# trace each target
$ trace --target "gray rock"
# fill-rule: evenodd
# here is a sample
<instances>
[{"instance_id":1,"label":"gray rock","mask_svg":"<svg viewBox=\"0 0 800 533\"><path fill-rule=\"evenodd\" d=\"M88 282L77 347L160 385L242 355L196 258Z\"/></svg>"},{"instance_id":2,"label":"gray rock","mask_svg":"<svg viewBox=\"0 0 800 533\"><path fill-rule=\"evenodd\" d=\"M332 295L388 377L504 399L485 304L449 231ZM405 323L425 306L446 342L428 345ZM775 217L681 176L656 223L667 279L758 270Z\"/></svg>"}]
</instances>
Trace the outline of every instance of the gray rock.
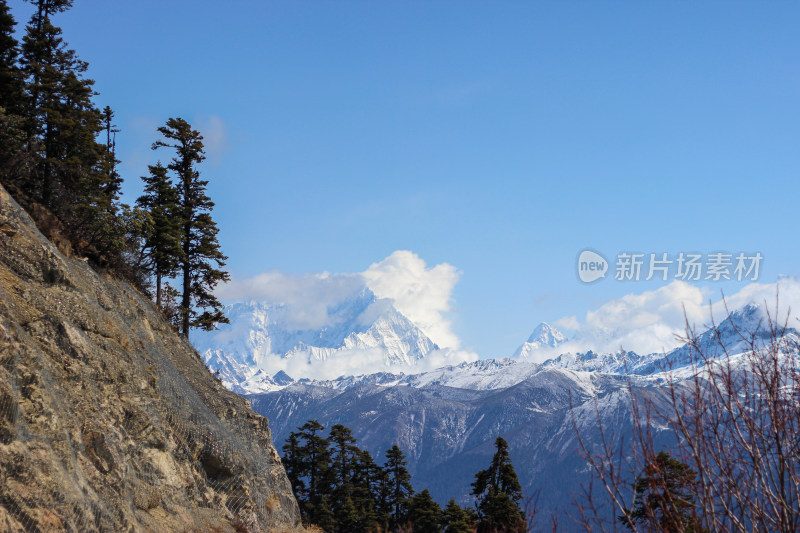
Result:
<instances>
[{"instance_id":1,"label":"gray rock","mask_svg":"<svg viewBox=\"0 0 800 533\"><path fill-rule=\"evenodd\" d=\"M36 228L31 219L0 186L0 531L257 531L294 530L299 527L299 510L272 440L267 420L252 411L246 400L226 390L214 380L193 348L175 333L149 299L127 283L97 274L86 262L63 256Z\"/></svg>"}]
</instances>

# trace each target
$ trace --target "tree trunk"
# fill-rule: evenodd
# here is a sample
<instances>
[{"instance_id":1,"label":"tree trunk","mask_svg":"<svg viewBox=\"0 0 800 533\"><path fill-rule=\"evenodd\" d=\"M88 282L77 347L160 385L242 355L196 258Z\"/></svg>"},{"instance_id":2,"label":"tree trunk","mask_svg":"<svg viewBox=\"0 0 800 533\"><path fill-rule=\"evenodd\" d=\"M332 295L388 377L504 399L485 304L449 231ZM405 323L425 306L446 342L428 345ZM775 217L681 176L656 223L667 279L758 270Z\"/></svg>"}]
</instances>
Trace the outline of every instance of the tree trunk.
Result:
<instances>
[{"instance_id":1,"label":"tree trunk","mask_svg":"<svg viewBox=\"0 0 800 533\"><path fill-rule=\"evenodd\" d=\"M191 289L190 276L191 278L190 253L191 226L187 223L184 227L184 242L183 246L184 250L183 267L183 289L181 309L182 319L182 323L181 334L188 339L189 335L190 321Z\"/></svg>"},{"instance_id":2,"label":"tree trunk","mask_svg":"<svg viewBox=\"0 0 800 533\"><path fill-rule=\"evenodd\" d=\"M156 303L158 308L162 310L161 299L161 271L158 269L156 269Z\"/></svg>"}]
</instances>

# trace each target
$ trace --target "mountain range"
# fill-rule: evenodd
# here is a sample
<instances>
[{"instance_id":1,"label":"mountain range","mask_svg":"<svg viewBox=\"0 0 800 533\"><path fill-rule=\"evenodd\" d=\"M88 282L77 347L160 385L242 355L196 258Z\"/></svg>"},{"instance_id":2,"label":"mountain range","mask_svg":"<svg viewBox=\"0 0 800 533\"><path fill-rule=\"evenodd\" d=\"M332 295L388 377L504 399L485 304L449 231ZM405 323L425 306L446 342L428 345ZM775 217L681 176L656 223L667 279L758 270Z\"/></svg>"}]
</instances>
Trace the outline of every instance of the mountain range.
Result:
<instances>
[{"instance_id":1,"label":"mountain range","mask_svg":"<svg viewBox=\"0 0 800 533\"><path fill-rule=\"evenodd\" d=\"M578 434L590 451L602 448L604 436L598 428L608 428L618 438L632 436L633 426L629 395L644 396L657 405L668 402L661 384L669 371L689 379L697 369L692 365L692 350L700 349L707 354L739 354L747 350L751 340L762 346L783 335L798 336L794 329L776 332L764 327L767 318L759 306L749 305L732 312L725 321L698 334L689 343L664 353L638 354L632 351L564 353L540 363L533 362L538 349L557 349L567 338L549 324L540 324L511 358L487 359L453 365L426 372L406 372L407 368L392 363L423 358L433 343L414 344L414 352L387 355L385 371L320 380L295 379L283 372L261 376L272 388L246 394L255 411L269 418L277 448L303 422L312 418L327 426L340 423L351 428L360 445L378 459L395 443L405 451L415 487L428 489L441 504L453 497L462 504L472 504L469 492L474 473L490 463L495 438L502 435L509 443L514 463L527 495L538 498L538 506L567 518L589 480L589 471L579 452ZM361 339L366 331L382 333L371 337L376 344L397 349L403 345L388 343L389 338L428 339L405 320L386 321L380 312L373 324L362 323L357 334L341 332L321 347L331 349L327 357L335 357L347 337ZM219 355L236 353L232 348L243 349L264 336L251 332L245 338L205 352L207 362L225 361ZM669 447L672 438L663 425L653 424L651 429L658 444ZM267 316L270 310L252 304L237 309L249 311L237 316ZM239 354L235 359L244 367L259 358ZM251 380L239 383L239 392L251 386ZM362 308L375 302L366 294ZM397 310L387 306L386 313L397 317ZM239 319L231 321L231 331L236 330ZM289 348L287 357L298 352Z\"/></svg>"}]
</instances>

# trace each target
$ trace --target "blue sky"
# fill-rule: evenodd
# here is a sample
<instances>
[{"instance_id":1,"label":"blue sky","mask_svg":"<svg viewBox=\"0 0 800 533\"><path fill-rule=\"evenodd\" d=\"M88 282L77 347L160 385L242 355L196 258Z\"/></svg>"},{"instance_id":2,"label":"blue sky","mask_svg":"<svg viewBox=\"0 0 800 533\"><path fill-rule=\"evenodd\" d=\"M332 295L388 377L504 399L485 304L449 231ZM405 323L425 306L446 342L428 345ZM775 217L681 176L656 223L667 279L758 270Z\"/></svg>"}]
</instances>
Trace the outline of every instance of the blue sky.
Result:
<instances>
[{"instance_id":1,"label":"blue sky","mask_svg":"<svg viewBox=\"0 0 800 533\"><path fill-rule=\"evenodd\" d=\"M149 150L156 128L172 116L184 117L206 134L209 156L203 167L231 274L238 279L275 269L285 273L361 272L398 250L411 250L431 267L447 262L460 272L449 317L462 345L485 356L508 356L540 321L577 315L629 293L655 290L667 284L660 281L579 283L575 266L578 253L587 246L612 258L619 252L760 252L764 257L760 280L773 283L780 275L798 275L797 212L800 169L800 4L787 2L255 2L77 0L72 10L55 18L66 39L90 65L101 106L110 105L117 113L119 154L129 203L140 191L139 177L160 156ZM739 291L743 283L702 283L712 293ZM26 22L32 6L13 0L9 3L19 22Z\"/></svg>"}]
</instances>

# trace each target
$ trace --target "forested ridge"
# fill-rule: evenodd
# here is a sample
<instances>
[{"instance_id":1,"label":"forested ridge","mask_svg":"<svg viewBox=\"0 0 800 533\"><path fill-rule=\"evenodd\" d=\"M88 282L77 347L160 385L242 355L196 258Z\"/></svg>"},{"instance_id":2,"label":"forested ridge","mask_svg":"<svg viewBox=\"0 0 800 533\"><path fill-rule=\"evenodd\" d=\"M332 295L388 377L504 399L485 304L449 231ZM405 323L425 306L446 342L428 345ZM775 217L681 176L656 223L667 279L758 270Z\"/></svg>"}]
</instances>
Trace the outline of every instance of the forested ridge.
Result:
<instances>
[{"instance_id":1,"label":"forested ridge","mask_svg":"<svg viewBox=\"0 0 800 533\"><path fill-rule=\"evenodd\" d=\"M531 501L524 498L521 486L513 466L506 441L500 436L495 441L495 453L489 466L475 474L471 492L476 506L463 508L452 497L444 509L433 499L427 489L415 493L402 449L397 444L386 450L382 465L377 464L369 452L358 447L350 429L340 424L332 425L324 437L325 427L315 420L310 420L290 434L284 447L283 463L299 505L304 522L317 526L328 532L371 532L378 531L432 533L446 532L451 533L520 533L530 530L528 520L535 512Z\"/></svg>"},{"instance_id":2,"label":"forested ridge","mask_svg":"<svg viewBox=\"0 0 800 533\"><path fill-rule=\"evenodd\" d=\"M227 322L212 289L229 276L223 269L227 258L221 251L217 236L219 230L211 215L214 205L206 193L207 180L203 180L197 166L205 159L203 136L181 117L169 118L154 134L153 151L171 158L166 164L158 161L149 167L149 175L143 177L143 194L131 205L122 202L116 135L124 134L116 124L112 106L100 106L87 63L70 47L56 23L58 15L71 8L74 0L30 0L35 10L23 31L17 32L17 22L6 1L0 2L0 182L33 217L41 231L65 253L88 260L94 267L127 280L154 297L160 308L184 337L193 328L212 329L218 322Z\"/></svg>"}]
</instances>

